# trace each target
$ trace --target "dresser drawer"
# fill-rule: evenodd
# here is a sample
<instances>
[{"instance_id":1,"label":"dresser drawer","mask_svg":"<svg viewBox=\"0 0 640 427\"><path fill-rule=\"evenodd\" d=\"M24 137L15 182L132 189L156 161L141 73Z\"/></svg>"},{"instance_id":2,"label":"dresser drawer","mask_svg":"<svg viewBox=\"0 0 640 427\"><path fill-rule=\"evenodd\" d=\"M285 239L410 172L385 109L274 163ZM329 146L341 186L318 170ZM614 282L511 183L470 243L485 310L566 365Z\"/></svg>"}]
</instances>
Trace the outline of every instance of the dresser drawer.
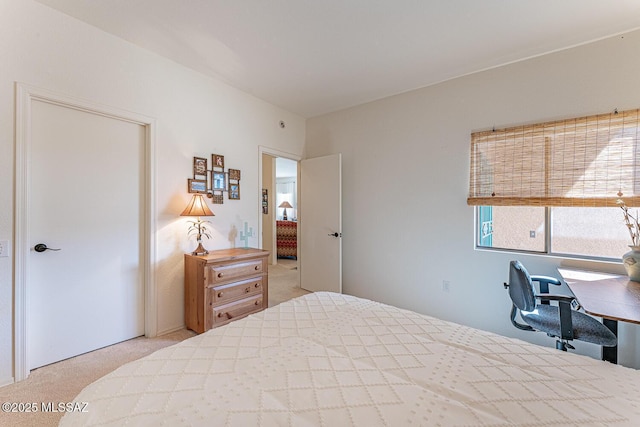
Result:
<instances>
[{"instance_id":1,"label":"dresser drawer","mask_svg":"<svg viewBox=\"0 0 640 427\"><path fill-rule=\"evenodd\" d=\"M249 279L238 282L228 283L230 284L216 286L209 289L211 296L210 298L214 305L218 305L235 300L244 296L249 296L255 294L262 294L263 286L263 280L262 275L258 277Z\"/></svg>"},{"instance_id":2,"label":"dresser drawer","mask_svg":"<svg viewBox=\"0 0 640 427\"><path fill-rule=\"evenodd\" d=\"M244 278L252 274L261 274L264 268L262 259L243 262L237 262L228 264L216 265L208 267L208 284L214 284L226 282L239 278Z\"/></svg>"},{"instance_id":3,"label":"dresser drawer","mask_svg":"<svg viewBox=\"0 0 640 427\"><path fill-rule=\"evenodd\" d=\"M213 307L212 326L217 326L258 311L262 310L263 306L263 297L261 294L227 304L216 307Z\"/></svg>"}]
</instances>

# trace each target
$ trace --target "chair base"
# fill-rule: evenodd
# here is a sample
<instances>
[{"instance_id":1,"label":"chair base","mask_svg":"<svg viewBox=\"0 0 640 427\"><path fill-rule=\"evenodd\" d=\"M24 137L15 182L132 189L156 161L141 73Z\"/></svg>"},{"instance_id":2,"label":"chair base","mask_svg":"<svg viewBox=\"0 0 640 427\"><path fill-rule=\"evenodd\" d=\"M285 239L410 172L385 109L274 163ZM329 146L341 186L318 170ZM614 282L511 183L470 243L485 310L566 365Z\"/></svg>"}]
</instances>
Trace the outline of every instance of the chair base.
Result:
<instances>
[{"instance_id":1,"label":"chair base","mask_svg":"<svg viewBox=\"0 0 640 427\"><path fill-rule=\"evenodd\" d=\"M568 348L572 349L572 350L576 348L572 346L572 345L565 341L561 340L556 340L556 349L566 352Z\"/></svg>"}]
</instances>

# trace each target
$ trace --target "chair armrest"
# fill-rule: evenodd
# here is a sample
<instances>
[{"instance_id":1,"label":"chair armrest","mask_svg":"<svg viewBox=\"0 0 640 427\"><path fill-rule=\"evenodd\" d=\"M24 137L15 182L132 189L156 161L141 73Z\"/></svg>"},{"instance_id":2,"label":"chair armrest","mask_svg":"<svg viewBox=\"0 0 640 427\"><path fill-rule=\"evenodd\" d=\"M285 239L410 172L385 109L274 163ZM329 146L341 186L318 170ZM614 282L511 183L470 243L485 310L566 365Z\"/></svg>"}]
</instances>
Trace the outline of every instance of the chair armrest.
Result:
<instances>
[{"instance_id":1,"label":"chair armrest","mask_svg":"<svg viewBox=\"0 0 640 427\"><path fill-rule=\"evenodd\" d=\"M532 282L535 281L539 283L539 292L542 294L549 294L549 284L557 285L561 285L561 282L556 278L547 276L533 275L531 278ZM548 300L544 300L541 302L545 305L549 303Z\"/></svg>"},{"instance_id":2,"label":"chair armrest","mask_svg":"<svg viewBox=\"0 0 640 427\"><path fill-rule=\"evenodd\" d=\"M530 275L532 281L537 281L541 283L544 282L548 284L561 285L561 281L558 279L554 277L546 276L534 275Z\"/></svg>"},{"instance_id":3,"label":"chair armrest","mask_svg":"<svg viewBox=\"0 0 640 427\"><path fill-rule=\"evenodd\" d=\"M575 300L574 296L561 295L555 294L540 294L535 297L541 299L541 301L558 301L558 310L560 326L560 338L563 340L574 340L571 309L571 303Z\"/></svg>"},{"instance_id":4,"label":"chair armrest","mask_svg":"<svg viewBox=\"0 0 640 427\"><path fill-rule=\"evenodd\" d=\"M561 285L561 281L556 278L547 276L531 275L531 280L539 283L539 289L541 294L549 293L549 284L557 285Z\"/></svg>"},{"instance_id":5,"label":"chair armrest","mask_svg":"<svg viewBox=\"0 0 640 427\"><path fill-rule=\"evenodd\" d=\"M571 303L575 298L574 296L562 295L556 294L542 293L535 296L538 298L542 300L553 301L561 301Z\"/></svg>"}]
</instances>

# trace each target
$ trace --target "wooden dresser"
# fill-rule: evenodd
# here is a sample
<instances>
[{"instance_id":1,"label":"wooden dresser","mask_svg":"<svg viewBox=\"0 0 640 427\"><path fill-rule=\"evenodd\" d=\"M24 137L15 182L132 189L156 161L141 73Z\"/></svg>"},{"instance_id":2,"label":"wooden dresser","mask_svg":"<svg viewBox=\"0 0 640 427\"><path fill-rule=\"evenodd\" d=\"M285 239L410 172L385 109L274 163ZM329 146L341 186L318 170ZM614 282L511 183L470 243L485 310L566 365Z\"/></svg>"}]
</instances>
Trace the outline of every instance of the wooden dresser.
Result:
<instances>
[{"instance_id":1,"label":"wooden dresser","mask_svg":"<svg viewBox=\"0 0 640 427\"><path fill-rule=\"evenodd\" d=\"M230 249L211 251L208 255L198 256L185 254L185 321L187 328L199 333L264 309L268 306L268 251L259 249L247 248L249 249Z\"/></svg>"}]
</instances>

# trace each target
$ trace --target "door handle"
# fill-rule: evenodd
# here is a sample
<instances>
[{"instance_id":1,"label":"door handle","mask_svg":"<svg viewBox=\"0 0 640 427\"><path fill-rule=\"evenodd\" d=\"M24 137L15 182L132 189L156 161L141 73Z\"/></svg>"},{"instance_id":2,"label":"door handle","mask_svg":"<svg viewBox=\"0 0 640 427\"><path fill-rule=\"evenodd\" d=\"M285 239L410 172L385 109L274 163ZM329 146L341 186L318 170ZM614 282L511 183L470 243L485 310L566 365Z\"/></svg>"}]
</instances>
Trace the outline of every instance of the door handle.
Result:
<instances>
[{"instance_id":1,"label":"door handle","mask_svg":"<svg viewBox=\"0 0 640 427\"><path fill-rule=\"evenodd\" d=\"M58 251L62 249L56 249L47 247L47 245L42 243L41 243L34 245L34 250L39 253L43 252L47 250Z\"/></svg>"},{"instance_id":2,"label":"door handle","mask_svg":"<svg viewBox=\"0 0 640 427\"><path fill-rule=\"evenodd\" d=\"M342 235L342 233L335 232L333 233L329 233L328 236L337 237L341 237Z\"/></svg>"}]
</instances>

